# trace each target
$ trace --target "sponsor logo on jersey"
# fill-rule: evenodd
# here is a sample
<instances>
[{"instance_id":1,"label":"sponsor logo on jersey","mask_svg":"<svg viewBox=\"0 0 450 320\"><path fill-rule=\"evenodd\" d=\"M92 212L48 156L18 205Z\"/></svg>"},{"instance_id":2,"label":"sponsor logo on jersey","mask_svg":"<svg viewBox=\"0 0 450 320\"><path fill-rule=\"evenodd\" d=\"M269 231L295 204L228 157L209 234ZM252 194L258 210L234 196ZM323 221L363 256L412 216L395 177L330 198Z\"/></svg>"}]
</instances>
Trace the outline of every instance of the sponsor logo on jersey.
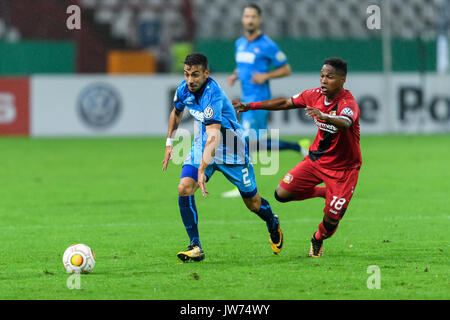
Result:
<instances>
[{"instance_id":1,"label":"sponsor logo on jersey","mask_svg":"<svg viewBox=\"0 0 450 320\"><path fill-rule=\"evenodd\" d=\"M214 109L210 106L209 106L206 108L205 109L203 113L204 113L204 118L208 120L211 120L209 119L213 118L214 114Z\"/></svg>"},{"instance_id":2,"label":"sponsor logo on jersey","mask_svg":"<svg viewBox=\"0 0 450 320\"><path fill-rule=\"evenodd\" d=\"M241 63L245 63L254 64L256 56L254 53L248 52L238 52L236 55L236 62Z\"/></svg>"},{"instance_id":3,"label":"sponsor logo on jersey","mask_svg":"<svg viewBox=\"0 0 450 320\"><path fill-rule=\"evenodd\" d=\"M200 110L195 110L189 109L190 114L197 120L201 122L205 121L204 120L204 116L203 112L199 111Z\"/></svg>"},{"instance_id":4,"label":"sponsor logo on jersey","mask_svg":"<svg viewBox=\"0 0 450 320\"><path fill-rule=\"evenodd\" d=\"M321 130L332 133L335 133L339 130L333 125L322 122L319 122L315 116L314 121L320 130Z\"/></svg>"},{"instance_id":5,"label":"sponsor logo on jersey","mask_svg":"<svg viewBox=\"0 0 450 320\"><path fill-rule=\"evenodd\" d=\"M345 108L341 111L341 115L353 116L353 112L351 108L347 107Z\"/></svg>"},{"instance_id":6,"label":"sponsor logo on jersey","mask_svg":"<svg viewBox=\"0 0 450 320\"><path fill-rule=\"evenodd\" d=\"M284 182L288 184L289 184L293 181L293 177L289 172L288 175L287 173L283 179Z\"/></svg>"},{"instance_id":7,"label":"sponsor logo on jersey","mask_svg":"<svg viewBox=\"0 0 450 320\"><path fill-rule=\"evenodd\" d=\"M184 105L191 105L195 103L193 102L195 98L192 96L188 96L183 102Z\"/></svg>"},{"instance_id":8,"label":"sponsor logo on jersey","mask_svg":"<svg viewBox=\"0 0 450 320\"><path fill-rule=\"evenodd\" d=\"M188 109L191 115L197 120L201 122L204 122L204 120L209 120L213 118L214 114L214 110L211 106L207 106L209 107L205 108L203 112L202 112L198 110Z\"/></svg>"}]
</instances>

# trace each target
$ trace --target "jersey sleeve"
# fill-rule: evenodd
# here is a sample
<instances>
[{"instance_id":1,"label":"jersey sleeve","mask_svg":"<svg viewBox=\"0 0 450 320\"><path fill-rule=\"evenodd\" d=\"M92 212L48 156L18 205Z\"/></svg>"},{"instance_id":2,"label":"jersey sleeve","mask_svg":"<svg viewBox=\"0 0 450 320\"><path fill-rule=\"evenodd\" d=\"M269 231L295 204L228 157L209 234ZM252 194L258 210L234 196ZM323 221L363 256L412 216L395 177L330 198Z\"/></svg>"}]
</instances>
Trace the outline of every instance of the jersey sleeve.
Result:
<instances>
[{"instance_id":1,"label":"jersey sleeve","mask_svg":"<svg viewBox=\"0 0 450 320\"><path fill-rule=\"evenodd\" d=\"M338 110L337 115L341 116L345 116L352 120L352 123L356 121L359 117L360 111L358 106L356 102L354 101L349 101L345 100L343 101L342 101Z\"/></svg>"},{"instance_id":2,"label":"jersey sleeve","mask_svg":"<svg viewBox=\"0 0 450 320\"><path fill-rule=\"evenodd\" d=\"M185 108L185 106L183 102L183 95L179 85L175 91L173 102L174 107L178 110L182 112Z\"/></svg>"},{"instance_id":3,"label":"jersey sleeve","mask_svg":"<svg viewBox=\"0 0 450 320\"><path fill-rule=\"evenodd\" d=\"M222 93L218 90L208 90L206 93L204 102L206 106L203 111L204 117L204 124L207 125L217 123L222 123L222 114L223 104Z\"/></svg>"},{"instance_id":4,"label":"jersey sleeve","mask_svg":"<svg viewBox=\"0 0 450 320\"><path fill-rule=\"evenodd\" d=\"M277 44L273 42L271 42L268 47L267 50L267 54L269 59L273 65L277 68L278 68L284 65L288 62L287 57L283 51L281 51Z\"/></svg>"},{"instance_id":5,"label":"jersey sleeve","mask_svg":"<svg viewBox=\"0 0 450 320\"><path fill-rule=\"evenodd\" d=\"M301 93L298 94L291 97L292 103L293 101L294 106L301 108L303 108L309 105L311 105L311 96L313 92L311 88L310 90L306 90Z\"/></svg>"}]
</instances>

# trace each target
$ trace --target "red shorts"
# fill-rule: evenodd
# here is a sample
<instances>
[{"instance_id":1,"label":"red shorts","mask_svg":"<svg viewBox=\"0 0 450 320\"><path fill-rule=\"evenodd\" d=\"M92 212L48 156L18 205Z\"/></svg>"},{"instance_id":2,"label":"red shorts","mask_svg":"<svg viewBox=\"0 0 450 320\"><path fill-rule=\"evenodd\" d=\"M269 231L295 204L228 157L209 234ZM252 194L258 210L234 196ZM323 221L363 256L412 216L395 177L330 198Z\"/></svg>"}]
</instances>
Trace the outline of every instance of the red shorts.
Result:
<instances>
[{"instance_id":1,"label":"red shorts","mask_svg":"<svg viewBox=\"0 0 450 320\"><path fill-rule=\"evenodd\" d=\"M344 170L333 170L325 169L318 165L313 163L307 156L304 160L299 163L285 175L285 177L280 181L279 186L288 191L295 194L297 200L301 200L311 198L314 193L314 188L319 184L323 182L325 185L325 197L326 201L324 210L324 214L332 219L339 220L343 217L351 199L358 180L359 168Z\"/></svg>"}]
</instances>

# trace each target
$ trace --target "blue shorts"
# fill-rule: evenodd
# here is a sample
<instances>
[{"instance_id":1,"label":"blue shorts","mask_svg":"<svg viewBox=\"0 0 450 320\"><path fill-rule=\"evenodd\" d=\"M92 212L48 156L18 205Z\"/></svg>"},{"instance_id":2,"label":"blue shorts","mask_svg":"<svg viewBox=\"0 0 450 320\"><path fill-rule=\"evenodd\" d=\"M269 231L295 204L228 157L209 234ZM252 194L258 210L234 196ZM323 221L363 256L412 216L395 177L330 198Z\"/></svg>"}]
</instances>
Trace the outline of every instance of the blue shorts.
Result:
<instances>
[{"instance_id":1,"label":"blue shorts","mask_svg":"<svg viewBox=\"0 0 450 320\"><path fill-rule=\"evenodd\" d=\"M241 117L240 121L244 129L244 136L249 138L250 140L254 140L260 138L260 130L267 130L268 126L267 123L267 119L270 111L264 110L249 110L249 111L241 113Z\"/></svg>"},{"instance_id":2,"label":"blue shorts","mask_svg":"<svg viewBox=\"0 0 450 320\"><path fill-rule=\"evenodd\" d=\"M240 165L220 164L213 163L208 166L205 171L205 176L206 174L208 182L216 170L220 171L226 178L238 188L240 193L243 198L251 198L257 193L257 189L255 175L253 165L250 163L244 165ZM198 175L198 167L192 164L185 163L182 168L181 176L180 179L185 177L189 177L197 181Z\"/></svg>"}]
</instances>

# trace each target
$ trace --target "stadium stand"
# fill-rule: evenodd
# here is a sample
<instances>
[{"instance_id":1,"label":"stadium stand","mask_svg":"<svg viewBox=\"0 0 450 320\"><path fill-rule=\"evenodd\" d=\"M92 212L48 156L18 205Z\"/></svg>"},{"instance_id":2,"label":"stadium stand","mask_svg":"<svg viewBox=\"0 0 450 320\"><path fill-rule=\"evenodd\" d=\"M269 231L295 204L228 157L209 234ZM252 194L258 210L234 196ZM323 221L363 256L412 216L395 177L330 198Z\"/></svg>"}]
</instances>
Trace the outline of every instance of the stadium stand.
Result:
<instances>
[{"instance_id":1,"label":"stadium stand","mask_svg":"<svg viewBox=\"0 0 450 320\"><path fill-rule=\"evenodd\" d=\"M173 70L173 59L171 55L176 45L189 43L196 47L199 42L210 40L220 45L220 41L231 41L242 35L241 15L243 6L250 1L244 0L80 0L76 1L48 0L27 1L23 0L0 0L0 39L14 41L21 39L75 39L78 43L78 72L106 72L104 61L109 50L146 50L156 57L158 64L158 72L165 72ZM381 30L371 30L366 27L367 7L374 4L381 6L382 0L257 0L263 11L263 29L272 39L311 40L338 39L377 40L381 38ZM449 0L391 0L391 33L393 39L416 41L419 38L435 39L438 29L450 36L450 7ZM80 36L59 27L66 17L64 6L76 3L82 7L83 24L86 26ZM54 16L45 14L45 11L55 12ZM95 49L86 52L94 43Z\"/></svg>"},{"instance_id":2,"label":"stadium stand","mask_svg":"<svg viewBox=\"0 0 450 320\"><path fill-rule=\"evenodd\" d=\"M159 21L162 32L161 41L186 40L189 31L185 16L186 12L183 8L189 2L192 6L193 20L197 22L194 34L195 38L234 38L242 34L240 23L242 8L249 1L241 0L198 0L184 1L170 0L166 1L158 0L131 0L127 1L109 0L80 0L81 4L85 7L96 11L95 18L98 22L112 24L115 36L131 39L137 39L138 25L145 23ZM305 37L320 38L324 37L343 38L367 38L380 36L366 28L367 7L372 4L382 5L380 0L370 1L349 0L345 1L327 0L259 0L258 3L262 8L265 19L264 25L265 31L273 37ZM441 0L392 0L392 36L409 39L416 37L418 33L424 30L435 30L437 9L441 4Z\"/></svg>"}]
</instances>

